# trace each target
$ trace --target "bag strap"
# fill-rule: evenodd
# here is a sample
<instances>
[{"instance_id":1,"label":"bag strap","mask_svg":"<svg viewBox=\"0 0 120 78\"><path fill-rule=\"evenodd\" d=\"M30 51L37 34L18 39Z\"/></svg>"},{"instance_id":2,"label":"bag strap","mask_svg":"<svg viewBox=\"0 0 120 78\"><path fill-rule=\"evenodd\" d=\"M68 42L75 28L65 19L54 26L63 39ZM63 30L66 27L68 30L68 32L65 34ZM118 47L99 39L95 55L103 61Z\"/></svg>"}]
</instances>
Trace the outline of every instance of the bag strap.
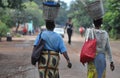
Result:
<instances>
[{"instance_id":1,"label":"bag strap","mask_svg":"<svg viewBox=\"0 0 120 78\"><path fill-rule=\"evenodd\" d=\"M39 40L40 40L42 32L39 34Z\"/></svg>"},{"instance_id":2,"label":"bag strap","mask_svg":"<svg viewBox=\"0 0 120 78\"><path fill-rule=\"evenodd\" d=\"M94 39L96 38L95 29L93 29Z\"/></svg>"},{"instance_id":3,"label":"bag strap","mask_svg":"<svg viewBox=\"0 0 120 78\"><path fill-rule=\"evenodd\" d=\"M86 32L85 42L86 40L87 42L91 33L91 39L95 39L96 38L95 31L93 28L88 28Z\"/></svg>"},{"instance_id":4,"label":"bag strap","mask_svg":"<svg viewBox=\"0 0 120 78\"><path fill-rule=\"evenodd\" d=\"M42 31L39 35L38 47L40 44L40 39L43 39L41 37Z\"/></svg>"},{"instance_id":5,"label":"bag strap","mask_svg":"<svg viewBox=\"0 0 120 78\"><path fill-rule=\"evenodd\" d=\"M86 41L88 41L89 36L90 32L90 28L88 28L86 32L85 42Z\"/></svg>"},{"instance_id":6,"label":"bag strap","mask_svg":"<svg viewBox=\"0 0 120 78\"><path fill-rule=\"evenodd\" d=\"M95 29L93 27L91 30L92 35L92 39L95 39L96 37L95 33Z\"/></svg>"}]
</instances>

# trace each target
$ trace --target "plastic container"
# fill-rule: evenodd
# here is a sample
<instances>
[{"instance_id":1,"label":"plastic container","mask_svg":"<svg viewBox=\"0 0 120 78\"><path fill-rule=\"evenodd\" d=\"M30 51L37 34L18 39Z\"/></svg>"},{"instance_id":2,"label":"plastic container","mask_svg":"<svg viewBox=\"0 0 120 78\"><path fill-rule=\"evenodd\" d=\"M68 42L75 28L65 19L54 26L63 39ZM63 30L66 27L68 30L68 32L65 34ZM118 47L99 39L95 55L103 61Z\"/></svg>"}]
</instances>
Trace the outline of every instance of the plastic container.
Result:
<instances>
[{"instance_id":1,"label":"plastic container","mask_svg":"<svg viewBox=\"0 0 120 78\"><path fill-rule=\"evenodd\" d=\"M12 41L12 37L11 33L8 32L7 35L6 41Z\"/></svg>"}]
</instances>

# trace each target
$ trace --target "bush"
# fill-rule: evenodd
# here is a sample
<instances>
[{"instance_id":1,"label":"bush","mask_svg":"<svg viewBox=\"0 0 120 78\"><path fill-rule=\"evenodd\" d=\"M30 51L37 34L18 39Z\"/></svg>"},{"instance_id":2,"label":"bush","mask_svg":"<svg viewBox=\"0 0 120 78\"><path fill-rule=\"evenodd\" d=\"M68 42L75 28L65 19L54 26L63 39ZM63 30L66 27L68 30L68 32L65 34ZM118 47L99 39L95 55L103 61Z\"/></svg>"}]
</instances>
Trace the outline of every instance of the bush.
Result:
<instances>
[{"instance_id":1,"label":"bush","mask_svg":"<svg viewBox=\"0 0 120 78\"><path fill-rule=\"evenodd\" d=\"M5 24L0 21L0 37L6 36L6 35L9 30L7 26L5 25L7 24Z\"/></svg>"},{"instance_id":2,"label":"bush","mask_svg":"<svg viewBox=\"0 0 120 78\"><path fill-rule=\"evenodd\" d=\"M109 34L110 34L110 37L114 39L117 39L117 35L116 30L112 28L112 29Z\"/></svg>"}]
</instances>

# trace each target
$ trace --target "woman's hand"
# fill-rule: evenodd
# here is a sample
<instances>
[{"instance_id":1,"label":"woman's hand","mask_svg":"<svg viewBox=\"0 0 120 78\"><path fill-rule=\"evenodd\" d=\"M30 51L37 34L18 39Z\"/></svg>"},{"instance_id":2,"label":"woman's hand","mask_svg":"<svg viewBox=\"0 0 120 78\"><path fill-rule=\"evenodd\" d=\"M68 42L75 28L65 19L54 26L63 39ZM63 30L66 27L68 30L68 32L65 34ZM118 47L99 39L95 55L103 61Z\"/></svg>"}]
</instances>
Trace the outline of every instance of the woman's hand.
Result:
<instances>
[{"instance_id":1,"label":"woman's hand","mask_svg":"<svg viewBox=\"0 0 120 78\"><path fill-rule=\"evenodd\" d=\"M65 58L68 64L67 67L70 68L72 67L72 63L71 63L69 58L67 52L64 52L63 55Z\"/></svg>"},{"instance_id":2,"label":"woman's hand","mask_svg":"<svg viewBox=\"0 0 120 78\"><path fill-rule=\"evenodd\" d=\"M68 63L67 67L70 68L72 68L72 63L68 62Z\"/></svg>"},{"instance_id":3,"label":"woman's hand","mask_svg":"<svg viewBox=\"0 0 120 78\"><path fill-rule=\"evenodd\" d=\"M110 66L111 71L114 71L115 67L113 61L112 63L111 61Z\"/></svg>"}]
</instances>

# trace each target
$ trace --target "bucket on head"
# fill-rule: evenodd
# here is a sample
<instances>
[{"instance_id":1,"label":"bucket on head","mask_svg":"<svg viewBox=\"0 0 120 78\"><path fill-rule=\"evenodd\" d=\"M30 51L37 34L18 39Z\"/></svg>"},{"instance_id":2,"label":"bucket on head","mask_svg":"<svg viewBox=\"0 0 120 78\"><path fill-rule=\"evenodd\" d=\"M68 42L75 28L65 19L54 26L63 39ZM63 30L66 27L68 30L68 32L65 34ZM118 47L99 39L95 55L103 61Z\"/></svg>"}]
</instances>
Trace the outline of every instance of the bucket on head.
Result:
<instances>
[{"instance_id":1,"label":"bucket on head","mask_svg":"<svg viewBox=\"0 0 120 78\"><path fill-rule=\"evenodd\" d=\"M51 1L46 1L48 2L43 2L43 15L45 20L53 20L57 17L60 6L61 5L57 2Z\"/></svg>"},{"instance_id":2,"label":"bucket on head","mask_svg":"<svg viewBox=\"0 0 120 78\"><path fill-rule=\"evenodd\" d=\"M87 4L85 7L86 10L92 19L96 20L102 18L104 14L103 4L102 1L94 1L94 2Z\"/></svg>"}]
</instances>

